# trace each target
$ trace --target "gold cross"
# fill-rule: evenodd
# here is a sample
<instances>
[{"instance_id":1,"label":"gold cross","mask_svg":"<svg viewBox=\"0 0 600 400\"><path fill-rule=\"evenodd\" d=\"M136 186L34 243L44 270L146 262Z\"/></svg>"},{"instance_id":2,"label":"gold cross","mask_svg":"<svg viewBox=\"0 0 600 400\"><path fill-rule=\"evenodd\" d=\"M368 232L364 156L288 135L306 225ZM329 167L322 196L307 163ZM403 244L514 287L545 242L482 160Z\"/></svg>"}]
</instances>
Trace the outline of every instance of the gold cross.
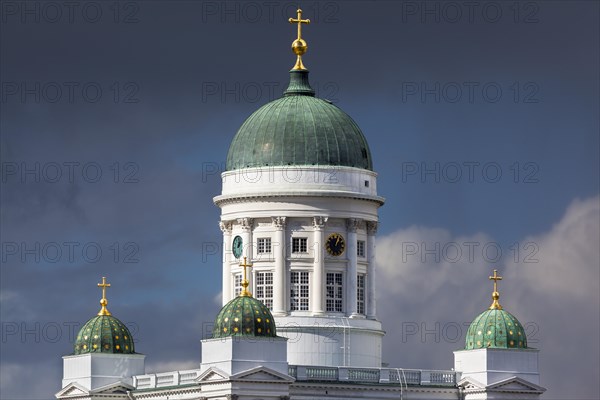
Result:
<instances>
[{"instance_id":1,"label":"gold cross","mask_svg":"<svg viewBox=\"0 0 600 400\"><path fill-rule=\"evenodd\" d=\"M253 264L248 264L247 261L247 257L244 257L244 259L243 263L239 264L243 269L243 280L242 285L243 289L239 296L242 296L251 297L252 295L250 291L248 291L249 282L247 279L247 275L246 268L248 267L252 267Z\"/></svg>"},{"instance_id":2,"label":"gold cross","mask_svg":"<svg viewBox=\"0 0 600 400\"><path fill-rule=\"evenodd\" d=\"M493 276L489 276L489 280L494 280L494 292L497 292L497 281L503 279L503 277L497 275L497 271L495 268L493 271L494 275Z\"/></svg>"},{"instance_id":3,"label":"gold cross","mask_svg":"<svg viewBox=\"0 0 600 400\"><path fill-rule=\"evenodd\" d=\"M310 20L308 19L303 20L301 17L302 17L302 10L299 8L297 11L297 19L291 18L289 18L289 23L297 23L298 25L298 34L297 39L301 41L301 28L302 24L310 24Z\"/></svg>"},{"instance_id":4,"label":"gold cross","mask_svg":"<svg viewBox=\"0 0 600 400\"><path fill-rule=\"evenodd\" d=\"M302 62L302 55L305 54L308 48L306 41L302 39L301 34L301 28L302 24L311 24L309 19L302 20L302 10L298 7L297 14L297 19L289 18L289 23L297 23L297 38L292 44L292 48L293 52L297 55L297 59L296 63L293 68L293 70L306 70L306 69Z\"/></svg>"},{"instance_id":5,"label":"gold cross","mask_svg":"<svg viewBox=\"0 0 600 400\"><path fill-rule=\"evenodd\" d=\"M498 301L500 296L497 290L497 282L498 280L502 280L503 278L497 274L497 270L495 268L493 271L493 276L489 276L489 280L493 280L494 282L494 290L492 296L493 301L491 307L490 305L490 309L502 309L502 307L499 303Z\"/></svg>"},{"instance_id":6,"label":"gold cross","mask_svg":"<svg viewBox=\"0 0 600 400\"><path fill-rule=\"evenodd\" d=\"M97 286L102 288L102 298L100 301L100 303L102 307L98 314L99 315L111 315L111 314L106 307L106 306L108 302L106 298L106 289L112 285L108 283L106 283L106 278L102 276L102 283L98 283Z\"/></svg>"}]
</instances>

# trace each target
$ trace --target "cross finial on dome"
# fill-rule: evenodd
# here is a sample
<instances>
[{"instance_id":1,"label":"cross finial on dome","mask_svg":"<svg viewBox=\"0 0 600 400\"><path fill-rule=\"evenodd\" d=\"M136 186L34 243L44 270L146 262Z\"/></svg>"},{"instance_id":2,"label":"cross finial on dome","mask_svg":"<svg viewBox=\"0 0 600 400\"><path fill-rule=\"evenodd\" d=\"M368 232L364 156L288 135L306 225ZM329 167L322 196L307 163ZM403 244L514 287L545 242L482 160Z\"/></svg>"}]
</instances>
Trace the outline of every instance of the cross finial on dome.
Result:
<instances>
[{"instance_id":1,"label":"cross finial on dome","mask_svg":"<svg viewBox=\"0 0 600 400\"><path fill-rule=\"evenodd\" d=\"M248 267L252 267L252 264L248 264L247 261L247 257L244 257L244 261L239 265L244 268L243 269L243 280L242 285L243 289L241 293L240 292L240 296L252 297L252 295L250 291L248 291L249 282L247 279L247 275L246 268Z\"/></svg>"},{"instance_id":2,"label":"cross finial on dome","mask_svg":"<svg viewBox=\"0 0 600 400\"><path fill-rule=\"evenodd\" d=\"M503 279L503 277L499 276L496 269L494 269L493 272L493 276L489 276L489 280L493 280L494 282L494 288L492 296L493 301L491 307L490 305L490 309L502 309L502 307L499 303L498 301L500 296L499 297L499 293L497 290L497 281Z\"/></svg>"},{"instance_id":3,"label":"cross finial on dome","mask_svg":"<svg viewBox=\"0 0 600 400\"><path fill-rule=\"evenodd\" d=\"M102 288L102 298L100 301L101 306L101 310L97 314L101 316L104 315L111 315L111 314L106 307L108 302L106 298L106 289L112 285L108 283L106 283L106 277L102 277L102 283L98 283L97 286Z\"/></svg>"},{"instance_id":4,"label":"cross finial on dome","mask_svg":"<svg viewBox=\"0 0 600 400\"><path fill-rule=\"evenodd\" d=\"M302 55L306 53L308 47L306 41L302 38L301 34L301 30L302 24L310 24L310 19L302 19L302 10L298 7L297 14L297 19L289 18L289 24L297 23L297 38L292 44L292 48L293 52L297 55L297 59L296 63L293 68L293 70L306 70L306 69L302 62Z\"/></svg>"}]
</instances>

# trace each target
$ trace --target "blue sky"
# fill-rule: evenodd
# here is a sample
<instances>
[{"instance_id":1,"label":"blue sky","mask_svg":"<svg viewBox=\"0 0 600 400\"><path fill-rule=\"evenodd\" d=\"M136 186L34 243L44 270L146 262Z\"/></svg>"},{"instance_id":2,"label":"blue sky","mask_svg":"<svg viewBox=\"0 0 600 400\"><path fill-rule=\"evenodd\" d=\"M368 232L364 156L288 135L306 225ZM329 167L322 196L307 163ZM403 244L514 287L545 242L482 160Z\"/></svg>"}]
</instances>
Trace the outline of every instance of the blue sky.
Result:
<instances>
[{"instance_id":1,"label":"blue sky","mask_svg":"<svg viewBox=\"0 0 600 400\"><path fill-rule=\"evenodd\" d=\"M294 3L157 1L120 3L117 10L102 2L80 3L74 11L39 7L27 15L19 2L2 2L0 47L2 188L1 195L1 398L43 399L59 390L62 356L72 351L68 325L81 324L97 312L99 293L94 287L102 275L110 278L109 309L131 327L151 370L198 364L200 337L218 311L221 277L219 211L211 199L220 192L219 168L224 164L229 144L240 124L258 107L282 94L295 58L289 48L296 31L286 21L296 7ZM508 276L501 286L509 311L530 325L542 355L542 383L549 387L548 398L598 398L598 352L597 335L585 335L568 355L557 350L563 337L574 335L570 326L598 331L599 78L598 3L589 1L507 2L422 2L344 2L312 2L301 5L313 23L303 29L310 49L304 58L319 96L329 98L355 119L367 137L379 177L378 190L387 202L380 210L380 270L395 284L380 286L380 316L388 333L385 343L390 364L406 368L450 368L459 342L411 337L398 343L406 323L468 322L487 305L490 289L486 277L495 266ZM503 258L477 253L476 259L450 263L398 253L398 243L445 244L456 240L489 243L503 251ZM568 358L571 373L570 384L558 384ZM524 258L537 248L531 264ZM549 303L546 289L555 293ZM412 293L410 283L422 293Z\"/></svg>"}]
</instances>

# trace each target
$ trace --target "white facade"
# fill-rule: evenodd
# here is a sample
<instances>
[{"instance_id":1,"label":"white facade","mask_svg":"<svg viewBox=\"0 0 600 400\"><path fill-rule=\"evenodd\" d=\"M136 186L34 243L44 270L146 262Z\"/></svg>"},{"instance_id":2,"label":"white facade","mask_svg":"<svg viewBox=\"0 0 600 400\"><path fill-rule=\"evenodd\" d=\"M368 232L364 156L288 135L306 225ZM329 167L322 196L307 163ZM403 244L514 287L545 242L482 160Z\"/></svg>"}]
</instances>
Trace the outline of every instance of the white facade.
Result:
<instances>
[{"instance_id":1,"label":"white facade","mask_svg":"<svg viewBox=\"0 0 600 400\"><path fill-rule=\"evenodd\" d=\"M202 362L200 370L201 374L210 369L217 369L229 375L235 375L259 366L264 367L284 375L288 374L286 338L230 336L231 337L207 339L202 341Z\"/></svg>"},{"instance_id":2,"label":"white facade","mask_svg":"<svg viewBox=\"0 0 600 400\"><path fill-rule=\"evenodd\" d=\"M247 257L253 266L250 283L252 293L270 307L276 320L278 334L288 338L288 362L299 365L344 366L381 367L381 341L384 333L376 315L374 251L378 218L377 210L384 200L377 195L376 173L359 168L314 166L290 167L253 168L224 172L222 195L215 198L215 202L222 210L220 226L223 232L223 305L234 298L239 287L242 270L239 266L241 257ZM345 244L342 254L329 254L326 242L331 235L340 235ZM232 241L237 236L242 237L243 251L237 260L232 251ZM265 289L265 277L272 283ZM262 293L272 291L267 299Z\"/></svg>"},{"instance_id":3,"label":"white facade","mask_svg":"<svg viewBox=\"0 0 600 400\"><path fill-rule=\"evenodd\" d=\"M82 387L92 391L105 386L119 382L132 385L132 376L145 373L145 368L144 364L145 356L140 354L119 354L97 353L87 353L87 354L63 356L63 375L62 386L63 388L72 383L77 383Z\"/></svg>"},{"instance_id":4,"label":"white facade","mask_svg":"<svg viewBox=\"0 0 600 400\"><path fill-rule=\"evenodd\" d=\"M454 352L455 364L455 370L461 371L462 379L458 384L463 390L465 400L494 399L537 399L546 390L539 386L540 381L537 349L515 349L493 348L481 348L483 349L462 350Z\"/></svg>"}]
</instances>

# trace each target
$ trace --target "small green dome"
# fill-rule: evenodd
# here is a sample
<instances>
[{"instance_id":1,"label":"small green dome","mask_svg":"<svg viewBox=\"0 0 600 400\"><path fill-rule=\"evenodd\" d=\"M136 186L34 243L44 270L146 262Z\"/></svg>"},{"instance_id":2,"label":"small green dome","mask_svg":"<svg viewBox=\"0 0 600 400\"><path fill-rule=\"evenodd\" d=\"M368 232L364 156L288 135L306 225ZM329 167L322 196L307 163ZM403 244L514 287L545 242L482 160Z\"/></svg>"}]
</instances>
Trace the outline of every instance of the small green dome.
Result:
<instances>
[{"instance_id":1,"label":"small green dome","mask_svg":"<svg viewBox=\"0 0 600 400\"><path fill-rule=\"evenodd\" d=\"M260 301L249 296L238 296L225 305L216 317L213 330L213 338L222 338L232 336L276 337L276 331L275 322L269 309Z\"/></svg>"},{"instance_id":2,"label":"small green dome","mask_svg":"<svg viewBox=\"0 0 600 400\"><path fill-rule=\"evenodd\" d=\"M74 347L74 355L89 353L133 354L135 353L133 338L129 330L121 321L111 315L97 315L86 322L78 333Z\"/></svg>"},{"instance_id":3,"label":"small green dome","mask_svg":"<svg viewBox=\"0 0 600 400\"><path fill-rule=\"evenodd\" d=\"M314 97L315 93L308 83L308 70L291 70L290 75L290 84L283 97L268 103L257 110L244 122L233 139L228 152L226 168L229 171L243 168L271 166L309 166L313 165L328 166L345 166L373 170L370 151L364 135L352 118L330 102Z\"/></svg>"},{"instance_id":4,"label":"small green dome","mask_svg":"<svg viewBox=\"0 0 600 400\"><path fill-rule=\"evenodd\" d=\"M503 309L495 308L489 309L480 314L471 324L467 332L466 338L465 349L494 348L504 348L527 349L527 340L524 329L516 317Z\"/></svg>"}]
</instances>

